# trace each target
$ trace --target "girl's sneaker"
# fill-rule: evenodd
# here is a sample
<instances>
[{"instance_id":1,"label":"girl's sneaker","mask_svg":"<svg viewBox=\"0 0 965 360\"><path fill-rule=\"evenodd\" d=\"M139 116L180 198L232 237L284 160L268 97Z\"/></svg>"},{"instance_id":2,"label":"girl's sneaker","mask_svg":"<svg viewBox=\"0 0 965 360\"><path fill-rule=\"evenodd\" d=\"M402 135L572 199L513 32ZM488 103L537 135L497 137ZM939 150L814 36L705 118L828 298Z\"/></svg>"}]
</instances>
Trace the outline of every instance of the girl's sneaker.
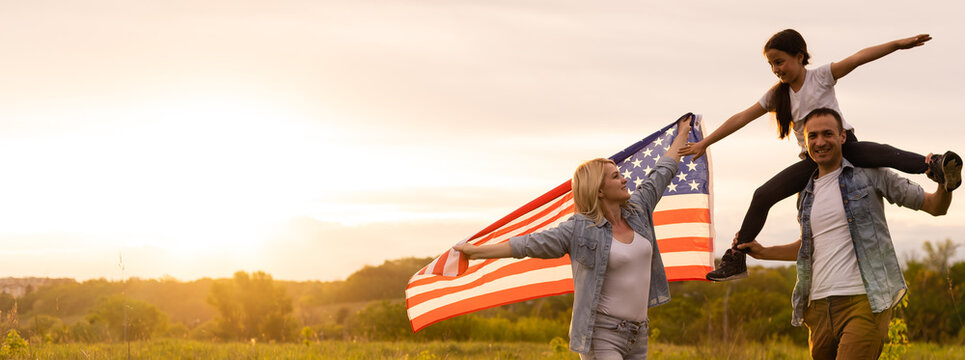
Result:
<instances>
[{"instance_id":1,"label":"girl's sneaker","mask_svg":"<svg viewBox=\"0 0 965 360\"><path fill-rule=\"evenodd\" d=\"M951 192L960 186L962 181L961 174L963 165L961 157L952 151L948 151L941 155L932 155L928 167L927 176L938 183L943 185L946 191Z\"/></svg>"},{"instance_id":2,"label":"girl's sneaker","mask_svg":"<svg viewBox=\"0 0 965 360\"><path fill-rule=\"evenodd\" d=\"M717 269L708 273L705 276L707 280L716 281L726 281L746 278L748 276L746 266L746 256L743 252L732 249L728 249L722 257L721 261Z\"/></svg>"}]
</instances>

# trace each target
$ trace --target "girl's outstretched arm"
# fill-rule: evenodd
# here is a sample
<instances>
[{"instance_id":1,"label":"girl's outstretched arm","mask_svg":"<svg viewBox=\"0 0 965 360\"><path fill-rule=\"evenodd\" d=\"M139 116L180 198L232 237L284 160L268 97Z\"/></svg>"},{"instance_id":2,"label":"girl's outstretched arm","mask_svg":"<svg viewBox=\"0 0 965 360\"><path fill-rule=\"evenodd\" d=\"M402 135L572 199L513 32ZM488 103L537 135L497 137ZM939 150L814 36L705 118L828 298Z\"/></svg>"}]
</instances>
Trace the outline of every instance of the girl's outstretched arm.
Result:
<instances>
[{"instance_id":1,"label":"girl's outstretched arm","mask_svg":"<svg viewBox=\"0 0 965 360\"><path fill-rule=\"evenodd\" d=\"M756 102L746 109L732 116L728 119L712 133L697 143L688 143L683 146L678 154L682 156L693 155L695 160L704 155L707 147L729 135L743 127L753 120L758 118L767 112L758 102Z\"/></svg>"},{"instance_id":2,"label":"girl's outstretched arm","mask_svg":"<svg viewBox=\"0 0 965 360\"><path fill-rule=\"evenodd\" d=\"M920 46L932 39L929 34L920 34L912 37L892 41L863 49L852 55L838 62L833 62L830 66L832 74L835 80L843 77L859 66L887 55L897 50L908 49Z\"/></svg>"}]
</instances>

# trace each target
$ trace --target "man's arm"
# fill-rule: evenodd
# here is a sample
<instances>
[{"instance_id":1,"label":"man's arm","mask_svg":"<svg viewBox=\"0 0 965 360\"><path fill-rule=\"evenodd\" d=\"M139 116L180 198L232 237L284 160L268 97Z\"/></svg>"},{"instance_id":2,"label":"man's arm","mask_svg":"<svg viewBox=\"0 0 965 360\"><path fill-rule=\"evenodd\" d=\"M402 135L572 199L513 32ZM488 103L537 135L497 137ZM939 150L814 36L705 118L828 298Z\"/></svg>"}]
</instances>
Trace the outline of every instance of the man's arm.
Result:
<instances>
[{"instance_id":1,"label":"man's arm","mask_svg":"<svg viewBox=\"0 0 965 360\"><path fill-rule=\"evenodd\" d=\"M924 211L934 216L940 216L946 214L952 200L952 196L950 192L946 191L942 184L938 184L938 187L936 191L932 193L925 193L923 202L920 210Z\"/></svg>"},{"instance_id":2,"label":"man's arm","mask_svg":"<svg viewBox=\"0 0 965 360\"><path fill-rule=\"evenodd\" d=\"M935 216L945 215L950 205L952 197L951 193L947 192L942 185L938 184L935 192L926 193L920 185L892 171L882 168L865 168L864 171L873 176L873 180L880 194L890 202L908 208L920 210Z\"/></svg>"},{"instance_id":3,"label":"man's arm","mask_svg":"<svg viewBox=\"0 0 965 360\"><path fill-rule=\"evenodd\" d=\"M738 249L749 249L748 255L756 259L765 260L796 261L801 244L801 240L799 239L796 241L788 244L768 247L764 247L756 241L736 245Z\"/></svg>"}]
</instances>

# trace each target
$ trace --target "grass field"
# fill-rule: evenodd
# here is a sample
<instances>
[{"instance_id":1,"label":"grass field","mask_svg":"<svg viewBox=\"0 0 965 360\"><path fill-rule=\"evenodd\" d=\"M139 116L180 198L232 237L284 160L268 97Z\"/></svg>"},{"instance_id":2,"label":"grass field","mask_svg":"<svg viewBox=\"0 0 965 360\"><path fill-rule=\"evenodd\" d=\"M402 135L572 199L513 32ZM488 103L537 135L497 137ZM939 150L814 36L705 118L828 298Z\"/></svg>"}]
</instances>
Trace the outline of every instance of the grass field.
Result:
<instances>
[{"instance_id":1,"label":"grass field","mask_svg":"<svg viewBox=\"0 0 965 360\"><path fill-rule=\"evenodd\" d=\"M130 359L405 359L420 360L443 359L580 359L577 355L567 350L560 341L552 344L536 343L431 342L427 343L401 342L361 342L327 341L308 344L275 344L215 343L180 340L154 340L156 341L130 343ZM659 343L651 345L649 359L809 359L806 347L801 344L776 342L767 344L748 343L740 346L719 343L696 346L681 346ZM39 345L31 344L26 353L16 358L33 359L127 359L129 346L123 344L55 344ZM965 346L940 346L927 344L912 344L902 359L965 359Z\"/></svg>"}]
</instances>

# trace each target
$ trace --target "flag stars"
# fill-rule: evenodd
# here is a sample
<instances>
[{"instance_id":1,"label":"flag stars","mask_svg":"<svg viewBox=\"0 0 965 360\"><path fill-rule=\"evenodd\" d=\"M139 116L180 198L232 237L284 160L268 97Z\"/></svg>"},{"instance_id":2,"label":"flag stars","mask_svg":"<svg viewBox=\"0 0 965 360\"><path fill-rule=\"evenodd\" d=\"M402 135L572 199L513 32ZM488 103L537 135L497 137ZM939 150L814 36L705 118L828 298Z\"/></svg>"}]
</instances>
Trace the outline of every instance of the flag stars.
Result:
<instances>
[{"instance_id":1,"label":"flag stars","mask_svg":"<svg viewBox=\"0 0 965 360\"><path fill-rule=\"evenodd\" d=\"M635 181L634 179L635 188L640 186L644 180L645 179L639 178L641 177L636 177Z\"/></svg>"},{"instance_id":2,"label":"flag stars","mask_svg":"<svg viewBox=\"0 0 965 360\"><path fill-rule=\"evenodd\" d=\"M652 149L651 149L648 148L643 151L643 156L646 157L650 157L652 153Z\"/></svg>"},{"instance_id":3,"label":"flag stars","mask_svg":"<svg viewBox=\"0 0 965 360\"><path fill-rule=\"evenodd\" d=\"M652 168L648 165L647 167L643 169L643 170L645 174L649 174L651 172Z\"/></svg>"},{"instance_id":4,"label":"flag stars","mask_svg":"<svg viewBox=\"0 0 965 360\"><path fill-rule=\"evenodd\" d=\"M634 168L639 167L640 167L641 161L640 159L637 159L632 162Z\"/></svg>"},{"instance_id":5,"label":"flag stars","mask_svg":"<svg viewBox=\"0 0 965 360\"><path fill-rule=\"evenodd\" d=\"M681 181L686 181L687 179L687 174L685 173L677 173L679 174L675 176Z\"/></svg>"},{"instance_id":6,"label":"flag stars","mask_svg":"<svg viewBox=\"0 0 965 360\"><path fill-rule=\"evenodd\" d=\"M630 170L629 169L625 169L623 173L622 172L623 177L629 180L632 174Z\"/></svg>"},{"instance_id":7,"label":"flag stars","mask_svg":"<svg viewBox=\"0 0 965 360\"><path fill-rule=\"evenodd\" d=\"M668 191L671 192L676 192L677 184L672 183L668 184Z\"/></svg>"},{"instance_id":8,"label":"flag stars","mask_svg":"<svg viewBox=\"0 0 965 360\"><path fill-rule=\"evenodd\" d=\"M663 145L663 138L657 138L654 142L655 145Z\"/></svg>"},{"instance_id":9,"label":"flag stars","mask_svg":"<svg viewBox=\"0 0 965 360\"><path fill-rule=\"evenodd\" d=\"M695 164L692 160L685 166L687 166L689 171L696 171L697 166L696 162Z\"/></svg>"},{"instance_id":10,"label":"flag stars","mask_svg":"<svg viewBox=\"0 0 965 360\"><path fill-rule=\"evenodd\" d=\"M688 185L690 186L691 190L698 190L699 183L695 182L697 181L692 180Z\"/></svg>"}]
</instances>

